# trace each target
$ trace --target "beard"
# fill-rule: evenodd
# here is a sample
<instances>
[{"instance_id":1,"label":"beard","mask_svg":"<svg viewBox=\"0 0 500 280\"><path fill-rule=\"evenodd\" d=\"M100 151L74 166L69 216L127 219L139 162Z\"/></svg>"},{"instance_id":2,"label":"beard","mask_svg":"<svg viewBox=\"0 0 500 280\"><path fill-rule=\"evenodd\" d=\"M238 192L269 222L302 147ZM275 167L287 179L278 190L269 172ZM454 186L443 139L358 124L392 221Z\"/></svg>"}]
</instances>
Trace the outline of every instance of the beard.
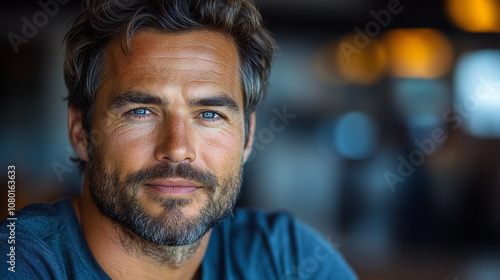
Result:
<instances>
[{"instance_id":1,"label":"beard","mask_svg":"<svg viewBox=\"0 0 500 280\"><path fill-rule=\"evenodd\" d=\"M89 183L92 199L101 213L117 223L126 231L148 241L159 245L180 246L191 244L201 239L208 231L231 213L241 188L242 172L242 163L238 169L221 182L213 173L200 170L187 163L173 163L165 162L130 174L120 181L117 171L107 170L103 160L95 151L94 145L89 144ZM194 198L161 197L145 191L146 195L161 206L161 211L149 214L139 200L139 192L145 188L145 184L153 180L170 178L171 177L179 177L194 181L202 186L207 198L196 217L190 218L184 216L182 209L193 203Z\"/></svg>"}]
</instances>

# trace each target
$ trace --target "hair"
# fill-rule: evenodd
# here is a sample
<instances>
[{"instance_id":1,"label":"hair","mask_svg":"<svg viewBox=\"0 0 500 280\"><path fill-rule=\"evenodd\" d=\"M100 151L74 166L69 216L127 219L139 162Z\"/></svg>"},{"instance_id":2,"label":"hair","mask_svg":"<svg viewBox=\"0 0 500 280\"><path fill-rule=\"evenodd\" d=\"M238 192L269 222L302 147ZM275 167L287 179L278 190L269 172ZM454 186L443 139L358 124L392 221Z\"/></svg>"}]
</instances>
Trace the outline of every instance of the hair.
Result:
<instances>
[{"instance_id":1,"label":"hair","mask_svg":"<svg viewBox=\"0 0 500 280\"><path fill-rule=\"evenodd\" d=\"M76 17L64 39L65 48L64 71L65 82L69 92L67 98L68 106L81 110L83 127L90 140L95 95L101 84L105 58L105 50L112 40L124 38L128 49L135 31L146 29L151 29L167 32L179 32L195 30L208 30L220 32L230 36L235 40L240 58L240 76L244 98L245 132L245 143L248 143L250 119L251 114L264 98L270 70L276 47L273 39L263 24L261 15L252 0L84 0L82 4L82 12ZM77 159L83 168L85 162Z\"/></svg>"}]
</instances>

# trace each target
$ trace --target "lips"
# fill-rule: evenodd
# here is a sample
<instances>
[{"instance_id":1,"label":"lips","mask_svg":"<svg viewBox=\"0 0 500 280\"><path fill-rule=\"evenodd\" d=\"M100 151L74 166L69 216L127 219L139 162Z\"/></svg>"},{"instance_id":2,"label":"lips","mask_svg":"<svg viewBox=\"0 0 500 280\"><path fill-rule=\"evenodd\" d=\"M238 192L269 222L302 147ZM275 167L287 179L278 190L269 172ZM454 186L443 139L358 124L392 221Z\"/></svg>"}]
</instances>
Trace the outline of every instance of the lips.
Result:
<instances>
[{"instance_id":1,"label":"lips","mask_svg":"<svg viewBox=\"0 0 500 280\"><path fill-rule=\"evenodd\" d=\"M195 182L186 179L180 178L169 178L167 179L163 179L155 180L149 183L145 184L145 186L153 190L158 193L165 195L188 195L193 193L204 188Z\"/></svg>"}]
</instances>

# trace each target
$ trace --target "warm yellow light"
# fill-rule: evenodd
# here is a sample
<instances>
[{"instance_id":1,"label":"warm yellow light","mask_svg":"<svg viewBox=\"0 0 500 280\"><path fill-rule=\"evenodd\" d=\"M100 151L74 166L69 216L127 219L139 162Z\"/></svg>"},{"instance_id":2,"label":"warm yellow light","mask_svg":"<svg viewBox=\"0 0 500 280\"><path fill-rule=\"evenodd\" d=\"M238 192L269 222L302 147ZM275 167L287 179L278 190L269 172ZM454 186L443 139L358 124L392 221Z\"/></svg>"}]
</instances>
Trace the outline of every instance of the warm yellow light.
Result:
<instances>
[{"instance_id":1,"label":"warm yellow light","mask_svg":"<svg viewBox=\"0 0 500 280\"><path fill-rule=\"evenodd\" d=\"M436 30L432 29L398 29L390 31L386 34L385 39L389 55L389 67L391 75L396 77L415 78L437 78L446 74L449 70L451 66L453 57L453 50L451 45L446 37Z\"/></svg>"},{"instance_id":2,"label":"warm yellow light","mask_svg":"<svg viewBox=\"0 0 500 280\"><path fill-rule=\"evenodd\" d=\"M346 55L346 51L340 44L337 50L337 54L340 72L343 78L348 81L367 85L375 82L387 71L387 53L384 45L376 39L372 38L369 44L363 48L356 48L355 52L350 53L348 58ZM342 42L352 42L355 35L348 35L342 39ZM354 44L350 46L355 46Z\"/></svg>"},{"instance_id":3,"label":"warm yellow light","mask_svg":"<svg viewBox=\"0 0 500 280\"><path fill-rule=\"evenodd\" d=\"M449 16L456 25L462 29L471 32L500 32L500 21L497 19L500 11L500 6L497 0L448 0L446 3L446 8Z\"/></svg>"}]
</instances>

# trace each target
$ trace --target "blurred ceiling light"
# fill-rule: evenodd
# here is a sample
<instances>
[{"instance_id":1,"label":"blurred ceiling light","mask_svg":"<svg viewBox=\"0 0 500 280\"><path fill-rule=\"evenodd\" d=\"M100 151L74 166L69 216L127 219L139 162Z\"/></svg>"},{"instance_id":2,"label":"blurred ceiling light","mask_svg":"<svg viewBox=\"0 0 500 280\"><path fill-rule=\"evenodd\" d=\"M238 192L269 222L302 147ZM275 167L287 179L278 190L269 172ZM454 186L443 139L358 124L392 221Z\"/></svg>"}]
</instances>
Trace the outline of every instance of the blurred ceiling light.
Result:
<instances>
[{"instance_id":1,"label":"blurred ceiling light","mask_svg":"<svg viewBox=\"0 0 500 280\"><path fill-rule=\"evenodd\" d=\"M356 48L356 52L351 53L347 60L345 50L341 48L339 43L337 50L337 56L341 75L346 81L369 85L374 83L387 71L387 54L384 45L377 40L372 38L369 44L363 48ZM355 35L353 34L347 36L342 39L342 42L353 42ZM352 44L354 49L355 44Z\"/></svg>"},{"instance_id":2,"label":"blurred ceiling light","mask_svg":"<svg viewBox=\"0 0 500 280\"><path fill-rule=\"evenodd\" d=\"M384 44L377 40L372 38L367 46L359 49L354 43L355 33L344 37L339 41L334 42L324 46L318 53L316 64L319 76L325 80L337 84L347 82L369 85L376 82L386 73L388 64L387 57L387 53ZM341 45L342 41L347 43L353 48L350 50L342 49Z\"/></svg>"},{"instance_id":3,"label":"blurred ceiling light","mask_svg":"<svg viewBox=\"0 0 500 280\"><path fill-rule=\"evenodd\" d=\"M449 0L445 2L448 15L455 24L460 28L466 31L473 32L500 32L500 22L498 18L498 15L500 11L500 6L497 0Z\"/></svg>"},{"instance_id":4,"label":"blurred ceiling light","mask_svg":"<svg viewBox=\"0 0 500 280\"><path fill-rule=\"evenodd\" d=\"M453 49L450 42L443 34L436 30L424 28L418 28L416 29L398 29L388 32L385 37L386 42L389 55L390 74L395 77L404 78L438 78L444 76L449 70L451 66L453 58Z\"/></svg>"}]
</instances>

